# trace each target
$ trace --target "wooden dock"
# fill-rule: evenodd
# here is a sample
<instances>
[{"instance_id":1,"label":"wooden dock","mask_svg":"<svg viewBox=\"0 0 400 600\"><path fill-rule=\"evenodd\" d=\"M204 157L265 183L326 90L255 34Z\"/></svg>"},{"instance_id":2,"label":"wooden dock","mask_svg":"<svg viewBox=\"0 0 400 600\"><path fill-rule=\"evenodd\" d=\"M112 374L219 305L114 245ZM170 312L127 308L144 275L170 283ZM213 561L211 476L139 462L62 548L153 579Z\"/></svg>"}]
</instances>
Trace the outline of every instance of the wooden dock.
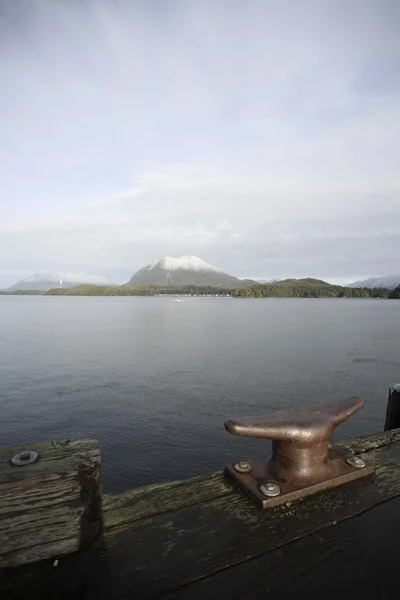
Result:
<instances>
[{"instance_id":1,"label":"wooden dock","mask_svg":"<svg viewBox=\"0 0 400 600\"><path fill-rule=\"evenodd\" d=\"M400 428L372 436L347 442L343 446L375 467L375 475L278 507L261 510L249 499L221 472L188 480L150 486L117 495L104 495L102 499L102 531L91 541L86 538L77 552L55 555L47 559L0 571L0 598L40 600L149 599L200 600L218 598L234 600L270 598L277 600L288 598L344 599L360 597L364 600L399 598L398 557L400 553ZM4 520L0 527L0 540L3 548L8 539ZM30 537L31 550L40 552L40 541ZM61 510L70 510L78 505L76 498ZM88 528L82 526L82 511L79 519L82 534L87 535ZM76 529L69 527L71 539L76 536ZM0 519L6 508L0 502ZM68 452L68 442L64 447L64 454ZM64 526L61 518L60 536ZM77 442L72 453L77 453ZM87 497L83 506L88 507Z\"/></svg>"}]
</instances>

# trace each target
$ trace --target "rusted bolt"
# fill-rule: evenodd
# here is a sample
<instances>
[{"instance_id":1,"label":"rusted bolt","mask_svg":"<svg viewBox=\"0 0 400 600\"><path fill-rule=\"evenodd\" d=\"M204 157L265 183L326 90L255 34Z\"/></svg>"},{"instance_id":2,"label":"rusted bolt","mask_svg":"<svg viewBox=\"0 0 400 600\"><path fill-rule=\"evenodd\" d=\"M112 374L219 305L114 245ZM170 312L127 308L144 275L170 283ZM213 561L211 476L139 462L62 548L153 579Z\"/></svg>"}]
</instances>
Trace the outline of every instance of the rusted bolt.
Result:
<instances>
[{"instance_id":1,"label":"rusted bolt","mask_svg":"<svg viewBox=\"0 0 400 600\"><path fill-rule=\"evenodd\" d=\"M268 497L275 497L280 495L281 491L281 490L278 484L270 482L267 483L260 486L260 490L262 494Z\"/></svg>"},{"instance_id":2,"label":"rusted bolt","mask_svg":"<svg viewBox=\"0 0 400 600\"><path fill-rule=\"evenodd\" d=\"M24 451L17 454L11 458L11 461L12 465L17 466L23 466L34 463L38 458L38 454L36 451L30 450L28 451Z\"/></svg>"},{"instance_id":3,"label":"rusted bolt","mask_svg":"<svg viewBox=\"0 0 400 600\"><path fill-rule=\"evenodd\" d=\"M249 473L251 470L251 464L247 462L241 462L234 465L235 470L240 473Z\"/></svg>"},{"instance_id":4,"label":"rusted bolt","mask_svg":"<svg viewBox=\"0 0 400 600\"><path fill-rule=\"evenodd\" d=\"M348 457L346 461L348 465L349 465L355 468L364 468L366 465L365 461L359 457L357 456L350 456L352 457Z\"/></svg>"}]
</instances>

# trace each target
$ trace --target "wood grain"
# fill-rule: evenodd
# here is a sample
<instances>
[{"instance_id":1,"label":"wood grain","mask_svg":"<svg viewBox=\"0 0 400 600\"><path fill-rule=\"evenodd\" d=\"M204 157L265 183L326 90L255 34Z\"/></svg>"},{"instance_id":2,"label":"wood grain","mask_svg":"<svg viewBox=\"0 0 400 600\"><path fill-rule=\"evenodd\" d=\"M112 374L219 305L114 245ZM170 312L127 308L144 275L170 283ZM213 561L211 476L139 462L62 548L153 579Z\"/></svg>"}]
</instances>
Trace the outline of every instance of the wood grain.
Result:
<instances>
[{"instance_id":1,"label":"wood grain","mask_svg":"<svg viewBox=\"0 0 400 600\"><path fill-rule=\"evenodd\" d=\"M376 506L366 512L289 543L275 550L218 571L213 576L199 579L164 596L164 600L202 600L208 597L219 597L234 600L246 600L269 597L275 600L297 598L333 600L352 598L367 600L398 598L397 556L400 550L400 497Z\"/></svg>"},{"instance_id":2,"label":"wood grain","mask_svg":"<svg viewBox=\"0 0 400 600\"><path fill-rule=\"evenodd\" d=\"M363 591L363 600L390 597L395 572L392 562L396 562L400 545L400 438L398 431L344 443L347 447L358 453L376 469L375 476L284 506L265 511L259 510L220 473L181 482L162 484L116 496L105 496L104 501L104 526L102 536L79 552L65 556L56 569L48 561L1 573L0 594L2 600L25 598L44 600L48 598L91 599L136 599L158 598L184 600L219 597L236 600L271 597L277 599L294 597L321 598L356 597L357 589Z\"/></svg>"},{"instance_id":3,"label":"wood grain","mask_svg":"<svg viewBox=\"0 0 400 600\"><path fill-rule=\"evenodd\" d=\"M379 433L374 435L357 438L350 440L345 440L337 445L344 447L354 454L358 454L380 448L395 443L400 442L400 429L395 429L390 431Z\"/></svg>"},{"instance_id":4,"label":"wood grain","mask_svg":"<svg viewBox=\"0 0 400 600\"><path fill-rule=\"evenodd\" d=\"M267 552L273 551L299 538L362 513L375 505L400 495L400 448L395 452L393 446L388 446L368 453L368 460L376 467L376 474L372 479L357 482L297 502L292 505L261 512L239 492L226 496L206 501L200 505L190 506L136 522L124 531L120 528L118 535L105 531L112 571L118 570L118 584L141 598L151 598L163 593L177 589L199 579L210 577L229 566L236 565ZM138 551L128 556L126 552L127 546Z\"/></svg>"},{"instance_id":5,"label":"wood grain","mask_svg":"<svg viewBox=\"0 0 400 600\"><path fill-rule=\"evenodd\" d=\"M207 500L233 494L234 490L229 481L224 478L221 472L207 476L201 476L185 480L162 484L158 484L134 490L118 495L104 495L103 500L103 514L107 529L111 529L120 525L125 526L129 523L170 511L174 511L185 507L199 504Z\"/></svg>"},{"instance_id":6,"label":"wood grain","mask_svg":"<svg viewBox=\"0 0 400 600\"><path fill-rule=\"evenodd\" d=\"M259 510L220 473L184 481L157 485L120 495L104 497L104 526L102 536L76 553L65 556L55 568L47 561L0 573L0 597L5 600L24 598L36 599L65 598L80 600L121 598L140 600L150 598L186 600L218 597L236 600L271 597L275 599L298 597L319 598L355 597L361 589L363 599L399 597L390 595L396 571L392 563L397 561L400 545L400 431L393 431L360 440L346 441L343 445L375 466L376 474L371 478L355 482L285 506L265 511Z\"/></svg>"},{"instance_id":7,"label":"wood grain","mask_svg":"<svg viewBox=\"0 0 400 600\"><path fill-rule=\"evenodd\" d=\"M101 523L100 454L97 443L93 440L81 440L70 442L52 442L13 447L0 447L0 567L10 567L51 557L63 555L77 550L100 533ZM36 463L20 467L11 465L10 460L13 455L28 449L37 451L40 457Z\"/></svg>"}]
</instances>

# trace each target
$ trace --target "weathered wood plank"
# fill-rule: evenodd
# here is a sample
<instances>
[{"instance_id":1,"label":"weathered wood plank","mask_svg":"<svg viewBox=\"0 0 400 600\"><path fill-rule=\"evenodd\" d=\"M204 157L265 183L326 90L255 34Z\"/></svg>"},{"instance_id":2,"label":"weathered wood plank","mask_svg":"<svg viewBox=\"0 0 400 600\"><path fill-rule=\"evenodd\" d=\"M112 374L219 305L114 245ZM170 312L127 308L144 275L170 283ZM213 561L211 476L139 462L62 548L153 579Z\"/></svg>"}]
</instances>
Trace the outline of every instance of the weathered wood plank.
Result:
<instances>
[{"instance_id":1,"label":"weathered wood plank","mask_svg":"<svg viewBox=\"0 0 400 600\"><path fill-rule=\"evenodd\" d=\"M73 442L44 443L13 447L0 447L0 568L9 567L75 551L99 534L101 530L100 454L97 443L93 440L81 440ZM26 450L35 450L39 455L37 462L23 466L13 466L10 461L13 455Z\"/></svg>"},{"instance_id":2,"label":"weathered wood plank","mask_svg":"<svg viewBox=\"0 0 400 600\"><path fill-rule=\"evenodd\" d=\"M206 598L229 598L233 600L250 600L270 597L276 600L297 597L311 599L336 600L340 598L361 598L365 600L398 600L397 556L400 550L400 536L399 525L400 497L396 499L377 506L357 517L343 521L267 553L221 570L209 577L201 579L167 593L153 596L165 600L202 600ZM18 569L19 579L2 583L0 572L0 588L2 600L18 600L26 597L27 584L23 584L24 577L29 583L28 597L32 600L74 599L78 600L103 600L141 598L141 591L132 592L116 589L115 581L117 574L112 572L106 560L100 563L88 562L87 554L67 556L56 568L38 564L35 575L27 572L29 567ZM161 570L163 565L158 563L154 570ZM134 586L134 573L130 583Z\"/></svg>"},{"instance_id":3,"label":"weathered wood plank","mask_svg":"<svg viewBox=\"0 0 400 600\"><path fill-rule=\"evenodd\" d=\"M110 548L109 556L112 571L119 570L118 584L136 594L138 598L150 598L185 585L197 579L208 577L221 570L280 547L310 533L359 514L379 503L400 495L400 446L396 445L397 450L390 446L368 453L368 460L375 465L377 472L373 480L359 481L329 492L310 497L289 507L260 511L239 492L223 497L140 521L134 529L120 530L118 535L106 534L106 540ZM126 547L140 548L140 554L127 557ZM155 570L154 566L161 563L164 568ZM130 573L126 579L124 573Z\"/></svg>"},{"instance_id":4,"label":"weathered wood plank","mask_svg":"<svg viewBox=\"0 0 400 600\"><path fill-rule=\"evenodd\" d=\"M136 521L144 518L148 518L163 513L198 504L208 500L232 494L234 490L231 484L219 472L208 476L201 476L185 480L170 483L158 484L130 491L120 495L103 495L103 507L104 521L108 529Z\"/></svg>"},{"instance_id":5,"label":"weathered wood plank","mask_svg":"<svg viewBox=\"0 0 400 600\"><path fill-rule=\"evenodd\" d=\"M104 517L105 525L102 537L78 553L64 557L55 569L50 561L0 574L0 596L6 600L26 597L27 588L31 599L37 598L134 598L138 600L163 596L176 599L214 597L247 598L262 597L270 590L274 599L288 590L296 594L298 589L313 590L308 576L318 579L320 573L327 573L338 580L340 573L340 553L345 552L346 561L368 537L382 549L385 535L398 536L397 512L392 510L390 522L382 518L374 524L367 515L382 504L389 505L391 499L400 498L400 441L396 432L345 444L355 450L367 450L362 456L376 467L376 475L286 506L265 511L259 510L221 474L182 482L153 486L150 490L141 490L106 499ZM319 599L324 585L322 578L319 582ZM350 574L347 565L342 565L343 573Z\"/></svg>"},{"instance_id":6,"label":"weathered wood plank","mask_svg":"<svg viewBox=\"0 0 400 600\"><path fill-rule=\"evenodd\" d=\"M400 549L400 497L383 503L362 514L301 538L278 549L219 571L212 576L200 579L162 597L166 600L202 600L207 597L226 598L233 600L245 600L270 597L276 600L296 597L322 599L359 598L363 600L399 598L397 566Z\"/></svg>"},{"instance_id":7,"label":"weathered wood plank","mask_svg":"<svg viewBox=\"0 0 400 600\"><path fill-rule=\"evenodd\" d=\"M354 454L359 454L383 447L395 443L400 442L400 429L395 429L390 431L379 433L375 435L367 436L350 440L345 440L337 445L344 447Z\"/></svg>"},{"instance_id":8,"label":"weathered wood plank","mask_svg":"<svg viewBox=\"0 0 400 600\"><path fill-rule=\"evenodd\" d=\"M31 480L33 474L38 477L44 475L47 481L52 476L56 478L59 472L53 468L59 462L63 472L67 472L69 467L74 470L78 462L85 459L86 455L95 457L99 456L99 449L97 440L87 439L80 440L73 440L46 442L14 446L0 447L0 482L9 483L13 481L21 482L25 480ZM25 467L14 467L9 463L12 456L25 450L36 450L41 458L35 463L29 465L29 470Z\"/></svg>"},{"instance_id":9,"label":"weathered wood plank","mask_svg":"<svg viewBox=\"0 0 400 600\"><path fill-rule=\"evenodd\" d=\"M194 477L189 479L152 485L136 489L117 495L103 495L103 511L105 525L107 529L139 520L172 510L176 510L212 499L230 495L236 491L230 480L226 479L222 471L210 475ZM400 441L400 429L389 432L352 440L347 440L339 444L355 454L359 454Z\"/></svg>"},{"instance_id":10,"label":"weathered wood plank","mask_svg":"<svg viewBox=\"0 0 400 600\"><path fill-rule=\"evenodd\" d=\"M241 492L234 490L223 478L222 474L189 483L187 487L205 485L202 501L194 505L187 490L181 503L177 491L181 484L155 486L155 496L160 499L160 486L166 498L169 487L177 492L166 512L153 513L161 508L156 499L149 502L149 514L145 512L143 495L134 496L130 493L119 497L117 522L112 515L112 498L105 513L105 528L102 538L79 553L62 559L56 570L51 564L31 566L7 575L0 586L4 598L19 598L29 581L30 597L43 599L43 581L55 598L70 575L69 598L156 598L167 594L174 598L209 595L238 598L245 597L234 593L234 583L229 594L225 595L219 582L224 580L224 572L248 569L248 582L252 574L259 579L260 597L264 597L262 583L266 568L274 574L275 585L280 571L278 558L289 546L294 548L290 563L302 556L305 562L296 569L297 577L306 577L307 569L313 570L312 560L320 551L326 562L333 560L339 550L336 544L342 544L340 536L322 548L314 538L313 551L308 555L305 546L296 546L311 535L319 536L336 535L338 523L363 523L359 516L379 505L400 496L400 442L385 445L383 439L381 447L372 449L362 456L376 467L375 476L297 502L290 506L260 511ZM132 497L142 503L140 515L132 513ZM125 500L127 509L125 523L123 519ZM288 574L285 580L288 586L291 580Z\"/></svg>"}]
</instances>

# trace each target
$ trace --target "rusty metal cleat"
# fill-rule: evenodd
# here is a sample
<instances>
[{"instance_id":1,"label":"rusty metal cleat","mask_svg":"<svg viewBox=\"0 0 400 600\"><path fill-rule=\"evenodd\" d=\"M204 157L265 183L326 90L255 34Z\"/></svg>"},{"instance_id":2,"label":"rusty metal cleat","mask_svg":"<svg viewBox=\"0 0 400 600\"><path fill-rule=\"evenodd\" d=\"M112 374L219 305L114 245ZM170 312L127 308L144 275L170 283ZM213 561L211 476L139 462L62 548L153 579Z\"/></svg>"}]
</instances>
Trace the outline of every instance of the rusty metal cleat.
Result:
<instances>
[{"instance_id":1,"label":"rusty metal cleat","mask_svg":"<svg viewBox=\"0 0 400 600\"><path fill-rule=\"evenodd\" d=\"M268 459L262 458L226 466L225 471L261 508L265 508L282 504L371 475L374 471L373 467L366 464L361 458L355 457L343 448L330 446L329 441L335 428L361 409L364 405L364 401L357 397L350 397L331 404L310 406L304 409L282 411L265 416L230 419L224 423L228 432L239 436L272 440L272 456Z\"/></svg>"}]
</instances>

